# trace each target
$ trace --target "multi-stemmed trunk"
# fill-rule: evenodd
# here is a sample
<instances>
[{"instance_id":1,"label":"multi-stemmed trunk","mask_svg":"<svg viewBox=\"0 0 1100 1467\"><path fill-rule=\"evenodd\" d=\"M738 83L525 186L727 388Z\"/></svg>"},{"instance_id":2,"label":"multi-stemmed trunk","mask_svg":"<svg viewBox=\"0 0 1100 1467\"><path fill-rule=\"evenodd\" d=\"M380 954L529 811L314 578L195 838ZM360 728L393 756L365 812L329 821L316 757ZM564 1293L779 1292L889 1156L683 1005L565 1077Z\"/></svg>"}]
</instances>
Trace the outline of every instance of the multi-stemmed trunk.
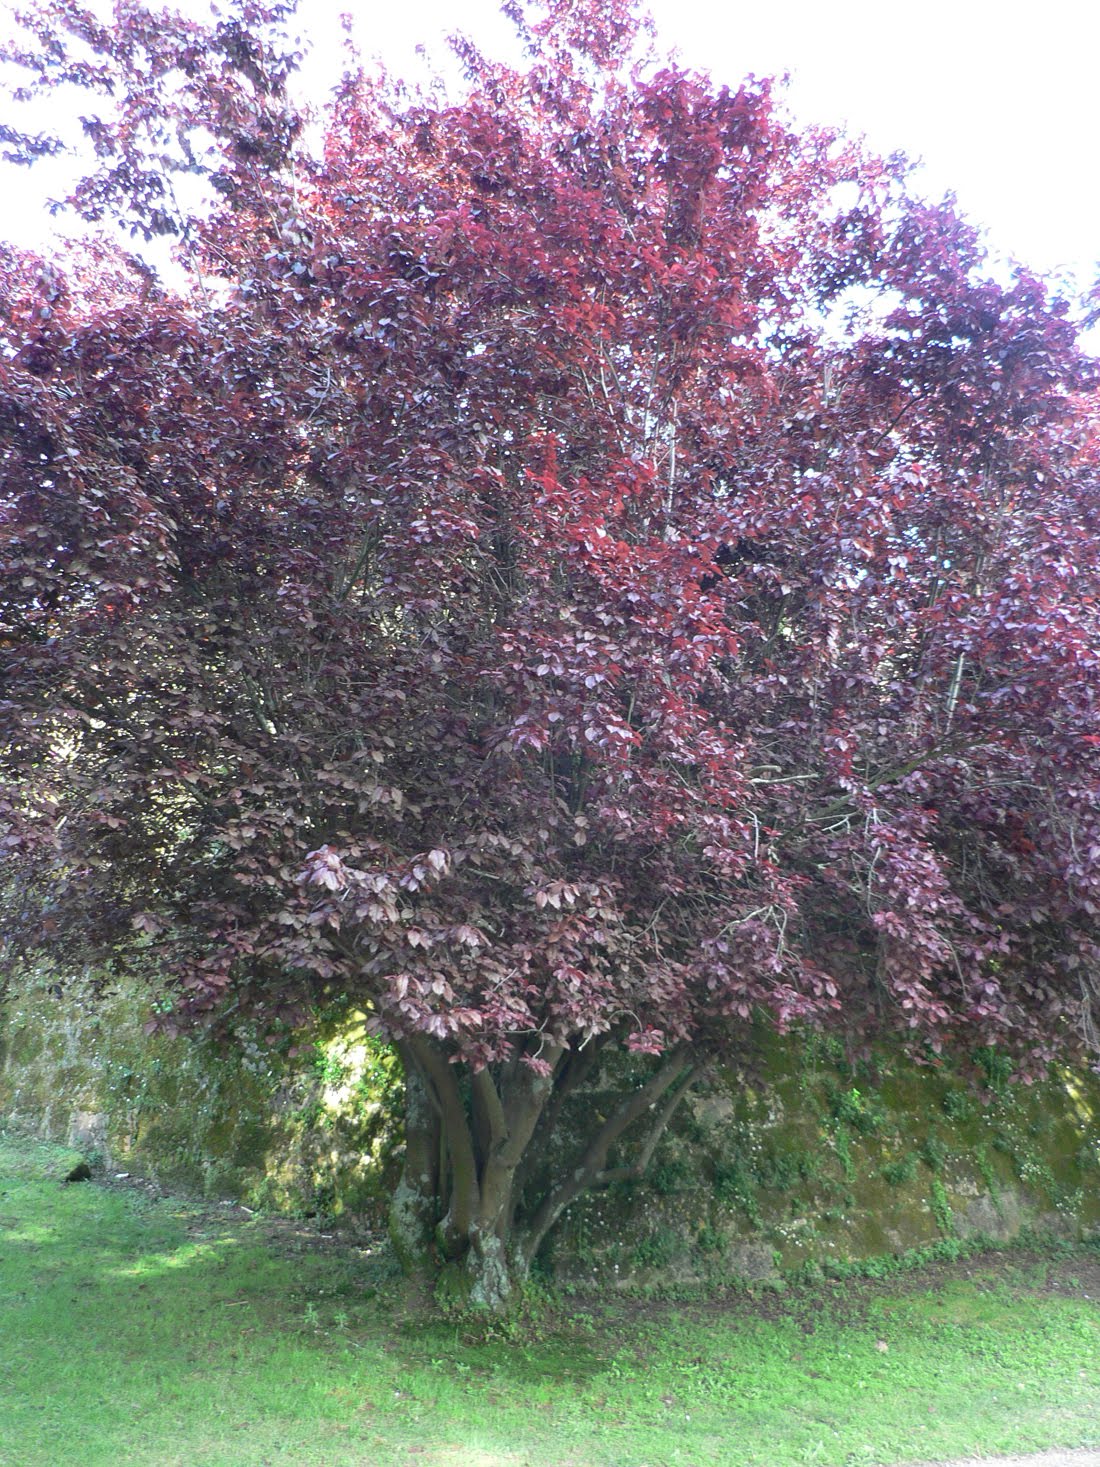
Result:
<instances>
[{"instance_id":1,"label":"multi-stemmed trunk","mask_svg":"<svg viewBox=\"0 0 1100 1467\"><path fill-rule=\"evenodd\" d=\"M539 1073L518 1059L502 1066L468 1072L468 1085L444 1048L420 1036L399 1045L406 1072L406 1147L404 1172L391 1207L391 1234L406 1267L438 1276L449 1293L472 1306L494 1311L506 1310L552 1227L583 1192L643 1174L675 1109L690 1085L693 1069L686 1049L671 1051L645 1080L624 1092L595 1130L553 1150L567 1158L561 1171L544 1179L545 1164L567 1100L591 1077L600 1052L594 1043L582 1050L542 1049L550 1073ZM611 1153L629 1148L631 1153L612 1167ZM537 1172L539 1195L529 1196Z\"/></svg>"}]
</instances>

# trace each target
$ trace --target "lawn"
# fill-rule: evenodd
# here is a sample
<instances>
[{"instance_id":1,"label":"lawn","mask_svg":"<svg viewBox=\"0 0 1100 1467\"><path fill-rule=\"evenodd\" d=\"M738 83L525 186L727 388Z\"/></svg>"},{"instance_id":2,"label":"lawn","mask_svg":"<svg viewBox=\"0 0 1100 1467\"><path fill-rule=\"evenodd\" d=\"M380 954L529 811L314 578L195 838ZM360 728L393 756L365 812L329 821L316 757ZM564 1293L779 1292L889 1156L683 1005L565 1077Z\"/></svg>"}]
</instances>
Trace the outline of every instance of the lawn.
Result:
<instances>
[{"instance_id":1,"label":"lawn","mask_svg":"<svg viewBox=\"0 0 1100 1467\"><path fill-rule=\"evenodd\" d=\"M0 1136L0 1463L5 1467L137 1464L226 1467L295 1463L295 1467L527 1467L785 1467L789 1464L877 1464L1059 1446L1100 1446L1100 1255L1095 1251L992 1255L877 1282L854 1282L680 1304L614 1299L559 1299L547 1303L538 1336L429 1319L412 1302L385 1248L325 1239L298 1227L128 1186L59 1185L74 1154Z\"/></svg>"}]
</instances>

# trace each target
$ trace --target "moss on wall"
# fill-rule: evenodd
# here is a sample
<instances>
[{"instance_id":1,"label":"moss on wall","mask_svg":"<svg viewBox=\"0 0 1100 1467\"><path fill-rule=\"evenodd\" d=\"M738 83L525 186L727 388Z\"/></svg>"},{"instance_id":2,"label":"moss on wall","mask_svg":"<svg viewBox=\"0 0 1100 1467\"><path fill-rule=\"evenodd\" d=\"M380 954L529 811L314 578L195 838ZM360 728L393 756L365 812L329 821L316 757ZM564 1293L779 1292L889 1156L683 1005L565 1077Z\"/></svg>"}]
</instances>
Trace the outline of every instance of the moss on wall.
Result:
<instances>
[{"instance_id":1,"label":"moss on wall","mask_svg":"<svg viewBox=\"0 0 1100 1467\"><path fill-rule=\"evenodd\" d=\"M556 1237L546 1266L560 1278L609 1277L636 1285L709 1283L824 1271L842 1275L865 1261L930 1255L980 1240L1007 1242L1029 1232L1072 1238L1100 1231L1100 1082L1094 1077L1060 1071L1038 1086L1013 1085L1003 1064L980 1054L977 1083L946 1064L928 1068L887 1053L853 1066L834 1042L815 1037L792 1040L758 1034L752 1068L727 1068L686 1102L686 1113L661 1145L646 1185L624 1185L577 1202Z\"/></svg>"},{"instance_id":2,"label":"moss on wall","mask_svg":"<svg viewBox=\"0 0 1100 1467\"><path fill-rule=\"evenodd\" d=\"M1060 1072L1038 1087L1012 1085L1000 1056L979 1053L977 1085L949 1067L927 1068L887 1055L854 1065L827 1039L785 1040L760 1031L750 1066L728 1068L688 1099L642 1185L622 1185L574 1203L552 1241L542 1264L560 1279L621 1280L644 1286L777 1278L780 1272L845 1271L854 1265L983 1238L1010 1240L1029 1228L1068 1237L1100 1228L1100 1085L1095 1078ZM210 1035L173 1040L144 1035L149 996L118 984L103 993L91 977L58 987L33 975L16 986L0 1024L0 1117L40 1135L99 1151L114 1166L268 1209L380 1220L400 1162L401 1073L392 1054L353 1026L328 1032L295 1058L273 1051L243 1026L221 1047ZM578 1117L613 1101L594 1088L578 1100ZM575 1143L565 1128L550 1160L565 1164Z\"/></svg>"},{"instance_id":3,"label":"moss on wall","mask_svg":"<svg viewBox=\"0 0 1100 1467\"><path fill-rule=\"evenodd\" d=\"M175 1039L145 1035L150 996L127 984L102 985L93 975L58 984L40 975L28 975L15 986L0 1022L0 1114L8 1125L97 1152L116 1170L133 1170L204 1194L294 1213L380 1217L398 1168L399 1127L392 1098L400 1089L400 1072L390 1053L361 1036L326 1033L293 1060L270 1049L244 1024L224 1043L207 1034Z\"/></svg>"}]
</instances>

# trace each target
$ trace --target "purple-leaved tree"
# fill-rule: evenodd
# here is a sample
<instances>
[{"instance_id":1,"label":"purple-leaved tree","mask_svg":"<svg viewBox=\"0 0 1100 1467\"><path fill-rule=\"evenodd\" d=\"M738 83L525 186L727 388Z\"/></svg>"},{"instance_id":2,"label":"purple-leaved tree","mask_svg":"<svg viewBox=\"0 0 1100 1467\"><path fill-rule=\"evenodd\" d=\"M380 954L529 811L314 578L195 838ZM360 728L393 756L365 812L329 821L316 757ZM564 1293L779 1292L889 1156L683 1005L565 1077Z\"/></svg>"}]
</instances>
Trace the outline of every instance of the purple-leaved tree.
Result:
<instances>
[{"instance_id":1,"label":"purple-leaved tree","mask_svg":"<svg viewBox=\"0 0 1100 1467\"><path fill-rule=\"evenodd\" d=\"M974 231L952 210L910 197L902 170L827 132L792 130L762 82L727 90L679 67L639 61L638 24L622 0L552 0L541 19L512 7L531 62L508 70L459 43L468 88L455 103L351 70L319 118L295 109L285 8L244 0L209 25L120 3L113 27L69 0L30 12L9 55L29 96L80 87L93 162L70 202L84 218L178 239L179 285L102 241L53 264L6 252L0 299L0 646L3 656L0 822L9 886L42 942L154 957L172 1003L165 1026L244 1011L290 1032L320 1006L360 1008L402 1054L408 1082L407 1154L393 1225L408 1257L465 1269L476 1301L501 1307L564 1209L584 1190L638 1175L700 1068L736 1053L754 1019L900 1037L930 1059L946 1046L999 1045L1027 1072L1087 1045L1100 949L1100 767L1096 377L1063 304L1025 270L993 284ZM558 1176L531 1181L568 1099L616 1048L636 1052L617 1106L593 1121ZM7 153L30 159L55 145L7 127Z\"/></svg>"}]
</instances>

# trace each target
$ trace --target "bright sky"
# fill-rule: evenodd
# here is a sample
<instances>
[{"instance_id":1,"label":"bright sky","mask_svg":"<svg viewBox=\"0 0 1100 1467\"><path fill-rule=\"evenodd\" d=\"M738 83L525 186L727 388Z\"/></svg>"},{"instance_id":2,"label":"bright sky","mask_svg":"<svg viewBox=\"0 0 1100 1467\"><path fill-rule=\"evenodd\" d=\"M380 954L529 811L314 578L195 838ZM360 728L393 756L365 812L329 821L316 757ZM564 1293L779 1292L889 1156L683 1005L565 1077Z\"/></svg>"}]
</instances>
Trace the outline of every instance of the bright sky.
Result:
<instances>
[{"instance_id":1,"label":"bright sky","mask_svg":"<svg viewBox=\"0 0 1100 1467\"><path fill-rule=\"evenodd\" d=\"M779 3L714 5L713 0L650 0L662 49L677 48L684 62L709 69L716 81L735 83L747 74L791 74L789 102L799 120L846 125L884 153L900 149L925 161L920 187L935 197L953 189L967 215L988 228L992 248L1046 272L1069 268L1084 287L1100 272L1100 7L1095 0L1053 0L1015 7L1003 0L783 0ZM385 6L346 0L302 0L301 23L316 45L315 75L333 70L340 11L352 11L362 51L383 56L393 74L408 74L414 67L417 42L442 57L444 35L459 25L491 55L506 48L510 33L493 0L407 0ZM39 221L37 197L42 191L21 179L19 206L0 230L40 241L51 226Z\"/></svg>"}]
</instances>

